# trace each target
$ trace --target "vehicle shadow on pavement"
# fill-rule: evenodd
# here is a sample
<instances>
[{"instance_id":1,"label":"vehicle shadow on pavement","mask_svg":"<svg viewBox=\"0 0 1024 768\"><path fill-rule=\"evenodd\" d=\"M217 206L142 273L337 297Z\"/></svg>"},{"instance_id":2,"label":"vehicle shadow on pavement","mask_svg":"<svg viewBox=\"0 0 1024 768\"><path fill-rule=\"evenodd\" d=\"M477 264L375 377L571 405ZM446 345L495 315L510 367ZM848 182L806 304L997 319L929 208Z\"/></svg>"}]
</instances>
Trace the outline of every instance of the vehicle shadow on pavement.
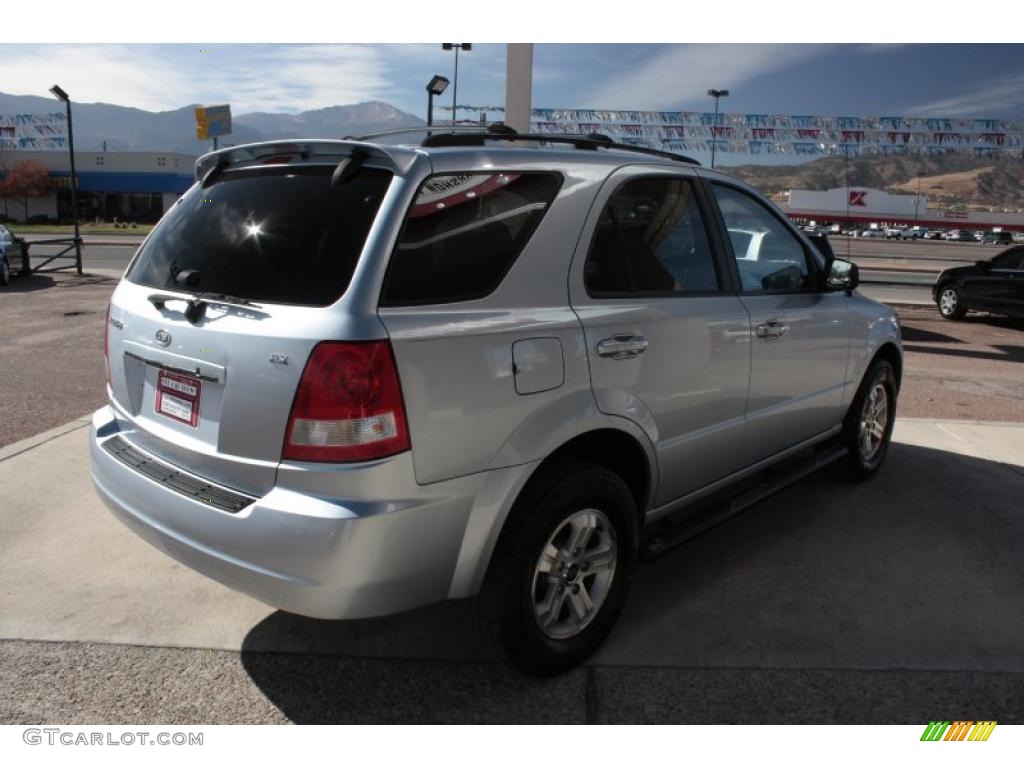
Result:
<instances>
[{"instance_id":1,"label":"vehicle shadow on pavement","mask_svg":"<svg viewBox=\"0 0 1024 768\"><path fill-rule=\"evenodd\" d=\"M902 341L907 342L957 343L964 343L962 340L949 335L915 327L908 322L905 322L902 327Z\"/></svg>"},{"instance_id":2,"label":"vehicle shadow on pavement","mask_svg":"<svg viewBox=\"0 0 1024 768\"><path fill-rule=\"evenodd\" d=\"M615 630L587 667L548 681L529 679L503 663L488 661L488 650L473 640L463 603L443 604L392 617L348 622L315 621L277 612L252 629L243 643L242 662L253 683L294 722L601 722L866 723L919 723L944 713L1014 722L1024 719L1024 613L1014 608L1024 602L1024 516L1020 515L1024 468L940 450L894 442L885 467L872 481L851 486L834 467L819 472L638 568L631 596Z\"/></svg>"},{"instance_id":3,"label":"vehicle shadow on pavement","mask_svg":"<svg viewBox=\"0 0 1024 768\"><path fill-rule=\"evenodd\" d=\"M913 352L945 356L971 358L1004 362L1024 362L1024 346L1004 345L991 345L998 352L991 352L980 350L951 349L943 347L931 347L914 344L904 344L903 348L905 352Z\"/></svg>"},{"instance_id":4,"label":"vehicle shadow on pavement","mask_svg":"<svg viewBox=\"0 0 1024 768\"><path fill-rule=\"evenodd\" d=\"M57 283L51 275L32 273L26 276L22 276L14 277L7 286L2 288L3 293L26 293L46 289L52 287Z\"/></svg>"}]
</instances>

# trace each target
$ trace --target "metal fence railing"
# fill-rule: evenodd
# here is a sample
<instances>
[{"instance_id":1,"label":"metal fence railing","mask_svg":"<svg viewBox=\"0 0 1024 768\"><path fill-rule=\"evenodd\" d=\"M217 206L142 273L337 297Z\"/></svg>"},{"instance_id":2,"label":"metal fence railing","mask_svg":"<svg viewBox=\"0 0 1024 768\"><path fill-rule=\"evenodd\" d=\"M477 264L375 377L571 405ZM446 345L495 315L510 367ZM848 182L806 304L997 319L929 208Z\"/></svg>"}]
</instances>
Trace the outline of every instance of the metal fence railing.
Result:
<instances>
[{"instance_id":1,"label":"metal fence railing","mask_svg":"<svg viewBox=\"0 0 1024 768\"><path fill-rule=\"evenodd\" d=\"M79 275L83 275L82 262L82 237L71 237L69 238L57 238L24 242L22 246L22 275L27 276L33 273L46 272L51 272L74 267ZM53 254L46 254L37 258L45 259L40 263L32 267L31 263L30 248L40 245L65 246ZM60 259L73 260L73 263L65 264L47 268L49 264Z\"/></svg>"}]
</instances>

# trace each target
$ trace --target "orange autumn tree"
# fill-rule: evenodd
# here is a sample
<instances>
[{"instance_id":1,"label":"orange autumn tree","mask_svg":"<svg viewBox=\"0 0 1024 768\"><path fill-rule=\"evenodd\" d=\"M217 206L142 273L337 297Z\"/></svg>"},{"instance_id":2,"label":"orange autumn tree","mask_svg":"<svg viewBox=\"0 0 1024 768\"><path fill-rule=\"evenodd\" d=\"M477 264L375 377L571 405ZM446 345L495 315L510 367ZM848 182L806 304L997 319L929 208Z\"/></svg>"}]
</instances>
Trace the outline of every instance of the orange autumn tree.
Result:
<instances>
[{"instance_id":1,"label":"orange autumn tree","mask_svg":"<svg viewBox=\"0 0 1024 768\"><path fill-rule=\"evenodd\" d=\"M28 219L28 202L30 198L44 197L54 189L55 183L46 167L34 160L26 160L12 167L0 182L0 198L16 200L22 204L24 212L24 218Z\"/></svg>"}]
</instances>

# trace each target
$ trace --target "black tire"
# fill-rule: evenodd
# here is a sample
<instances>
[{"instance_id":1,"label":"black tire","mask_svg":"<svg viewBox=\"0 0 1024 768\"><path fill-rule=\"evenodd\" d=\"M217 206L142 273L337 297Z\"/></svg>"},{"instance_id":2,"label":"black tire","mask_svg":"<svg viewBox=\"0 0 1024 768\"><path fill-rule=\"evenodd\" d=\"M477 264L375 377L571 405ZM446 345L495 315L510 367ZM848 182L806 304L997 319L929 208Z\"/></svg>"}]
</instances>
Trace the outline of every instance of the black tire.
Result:
<instances>
[{"instance_id":1,"label":"black tire","mask_svg":"<svg viewBox=\"0 0 1024 768\"><path fill-rule=\"evenodd\" d=\"M867 372L849 409L845 420L841 439L847 450L845 460L847 475L851 480L858 481L866 480L876 473L881 466L887 454L896 417L897 398L898 392L896 374L890 362L877 357ZM885 389L886 405L886 418L880 441L876 448L870 452L864 447L862 426L867 415L867 402L877 385Z\"/></svg>"},{"instance_id":2,"label":"black tire","mask_svg":"<svg viewBox=\"0 0 1024 768\"><path fill-rule=\"evenodd\" d=\"M10 283L11 277L9 263L6 256L0 256L0 285L6 286Z\"/></svg>"},{"instance_id":3,"label":"black tire","mask_svg":"<svg viewBox=\"0 0 1024 768\"><path fill-rule=\"evenodd\" d=\"M944 319L958 321L963 319L967 311L957 286L951 283L947 283L939 287L936 303L940 314ZM952 304L947 302L945 308L943 299L948 293L952 300Z\"/></svg>"},{"instance_id":4,"label":"black tire","mask_svg":"<svg viewBox=\"0 0 1024 768\"><path fill-rule=\"evenodd\" d=\"M478 624L489 642L500 645L515 664L529 674L545 676L556 674L577 664L592 654L611 630L627 597L636 561L637 545L637 512L632 493L619 476L597 464L575 461L553 465L531 480L511 511L491 560L481 593L476 602ZM545 633L534 613L538 596L557 588L545 581L535 581L540 558L552 537L562 530L574 514L583 514L582 510L597 510L611 526L617 554L603 598L590 619L572 636L556 640ZM572 610L568 593L557 611ZM576 576L594 584L595 576ZM579 582L574 596L582 584L589 597L590 588Z\"/></svg>"}]
</instances>

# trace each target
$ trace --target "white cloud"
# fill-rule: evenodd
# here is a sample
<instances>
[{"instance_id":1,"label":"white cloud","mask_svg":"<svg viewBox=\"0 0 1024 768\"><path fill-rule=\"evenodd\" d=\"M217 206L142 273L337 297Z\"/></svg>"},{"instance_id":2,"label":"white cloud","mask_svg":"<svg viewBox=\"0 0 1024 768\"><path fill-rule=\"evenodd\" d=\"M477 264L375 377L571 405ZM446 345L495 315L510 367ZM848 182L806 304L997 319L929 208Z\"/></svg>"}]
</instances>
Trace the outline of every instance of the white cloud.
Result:
<instances>
[{"instance_id":1,"label":"white cloud","mask_svg":"<svg viewBox=\"0 0 1024 768\"><path fill-rule=\"evenodd\" d=\"M348 104L374 99L386 99L394 92L386 73L386 61L379 48L360 45L309 45L305 46L267 46L258 60L234 60L221 75L224 88L238 113L253 111L300 111L340 104Z\"/></svg>"},{"instance_id":2,"label":"white cloud","mask_svg":"<svg viewBox=\"0 0 1024 768\"><path fill-rule=\"evenodd\" d=\"M151 110L163 110L195 102L189 77L172 66L154 49L144 46L118 45L18 45L4 46L2 70L2 89L5 93L47 96L50 87L56 82L78 102L105 102Z\"/></svg>"},{"instance_id":3,"label":"white cloud","mask_svg":"<svg viewBox=\"0 0 1024 768\"><path fill-rule=\"evenodd\" d=\"M820 53L821 48L813 45L723 45L672 46L660 52L638 67L584 94L580 105L595 108L644 109L679 109L686 102L705 100L708 88L734 89L755 78L784 69Z\"/></svg>"},{"instance_id":4,"label":"white cloud","mask_svg":"<svg viewBox=\"0 0 1024 768\"><path fill-rule=\"evenodd\" d=\"M995 80L986 86L977 88L958 96L909 107L905 110L906 114L938 117L967 115L983 117L988 113L1004 114L1010 109L1024 105L1024 72Z\"/></svg>"}]
</instances>

